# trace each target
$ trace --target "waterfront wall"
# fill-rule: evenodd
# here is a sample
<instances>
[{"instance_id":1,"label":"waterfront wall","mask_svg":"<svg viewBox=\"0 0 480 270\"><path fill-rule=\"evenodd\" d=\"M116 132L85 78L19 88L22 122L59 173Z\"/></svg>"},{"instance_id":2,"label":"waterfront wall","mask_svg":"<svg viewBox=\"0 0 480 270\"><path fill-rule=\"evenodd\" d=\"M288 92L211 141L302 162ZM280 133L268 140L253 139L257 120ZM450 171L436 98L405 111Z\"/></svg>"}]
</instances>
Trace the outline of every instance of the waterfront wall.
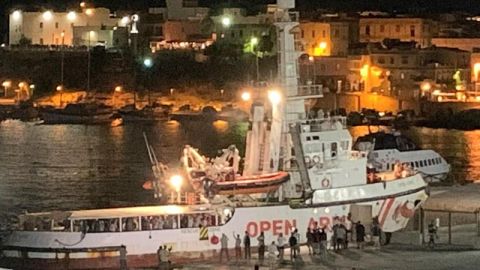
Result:
<instances>
[{"instance_id":1,"label":"waterfront wall","mask_svg":"<svg viewBox=\"0 0 480 270\"><path fill-rule=\"evenodd\" d=\"M325 111L328 110L332 110L336 108L344 108L347 112L360 111L364 108L369 109L374 109L378 111L394 112L395 113L404 110L413 110L418 114L420 111L420 106L418 101L412 100L404 100L392 97L369 93L357 92L352 93L342 93L338 94L328 93L324 93L324 97L318 100L315 107L321 108Z\"/></svg>"}]
</instances>

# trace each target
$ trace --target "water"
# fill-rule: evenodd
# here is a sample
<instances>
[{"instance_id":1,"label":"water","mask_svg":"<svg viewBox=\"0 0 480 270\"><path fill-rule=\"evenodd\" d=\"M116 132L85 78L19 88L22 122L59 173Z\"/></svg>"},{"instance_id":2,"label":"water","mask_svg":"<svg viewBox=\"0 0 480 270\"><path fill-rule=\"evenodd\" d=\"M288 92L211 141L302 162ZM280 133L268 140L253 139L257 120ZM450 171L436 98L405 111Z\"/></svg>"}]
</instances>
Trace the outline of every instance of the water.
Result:
<instances>
[{"instance_id":1,"label":"water","mask_svg":"<svg viewBox=\"0 0 480 270\"><path fill-rule=\"evenodd\" d=\"M209 156L215 155L217 150L235 143L243 155L245 134L249 124L229 124L225 122L180 124L174 121L157 123L150 125L126 125L117 127L103 126L59 125L38 125L16 121L0 122L0 223L6 223L16 215L25 211L34 212L56 210L87 209L103 207L129 206L155 203L151 193L142 189L142 183L152 175L142 133L146 133L160 160L173 167L178 166L180 154L185 144L190 144ZM454 181L475 180L480 179L480 144L475 144L475 139L480 137L480 131L455 131L439 129L413 128L406 132L423 148L431 148L442 154L453 167ZM367 132L367 127L356 127L351 129L353 136L360 136Z\"/></svg>"}]
</instances>

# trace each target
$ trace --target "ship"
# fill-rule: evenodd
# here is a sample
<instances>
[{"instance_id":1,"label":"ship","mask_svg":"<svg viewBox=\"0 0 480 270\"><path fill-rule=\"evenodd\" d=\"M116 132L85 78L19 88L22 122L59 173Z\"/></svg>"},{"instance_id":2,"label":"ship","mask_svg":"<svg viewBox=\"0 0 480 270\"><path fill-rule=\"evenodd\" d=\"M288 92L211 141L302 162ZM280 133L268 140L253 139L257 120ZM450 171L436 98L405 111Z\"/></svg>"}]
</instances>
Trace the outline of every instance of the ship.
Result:
<instances>
[{"instance_id":1,"label":"ship","mask_svg":"<svg viewBox=\"0 0 480 270\"><path fill-rule=\"evenodd\" d=\"M347 128L345 117L327 115L317 119L307 119L305 109L305 102L322 97L321 87L316 85L298 86L297 61L300 53L295 50L294 30L298 25L298 13L290 11L295 5L293 0L278 0L275 16L279 49L278 80L267 89L261 89L252 94L253 98L243 167L241 177L260 177L278 173L288 173L288 179L267 192L254 190L240 194L209 194L209 189L193 189L199 201L185 205L181 199L181 175L171 175L172 170L160 164L149 147L148 152L154 162L153 166L158 195L171 194L170 204L121 208L31 213L19 216L18 228L7 235L2 242L0 261L0 266L27 269L56 269L60 267L71 269L118 268L122 263L132 267L154 267L158 265L157 252L159 245L166 246L171 250L170 259L177 263L202 261L219 256L220 240L223 236L230 238L227 248L234 249L233 235L247 233L253 239L264 232L265 243L271 243L281 234L287 236L296 229L302 235L306 235L307 228L324 227L330 240L332 236L332 224L349 218L353 221L360 221L368 227L376 220L384 232L394 232L405 228L415 212L428 198L427 184L419 173L412 170L399 177L390 172L377 173L367 169L367 153L353 150L352 137ZM231 162L220 164L210 161L198 167L188 164L182 168L188 184L211 174L211 170L222 172L233 166ZM252 240L252 248L256 247L258 241Z\"/></svg>"},{"instance_id":2,"label":"ship","mask_svg":"<svg viewBox=\"0 0 480 270\"><path fill-rule=\"evenodd\" d=\"M424 179L429 183L445 181L450 173L450 166L444 158L438 153L430 149L422 149L415 144L411 139L402 134L398 131L390 132L379 131L362 136L357 139L353 149L361 151L368 151L368 160L377 171L394 171L396 166L407 166L421 173Z\"/></svg>"}]
</instances>

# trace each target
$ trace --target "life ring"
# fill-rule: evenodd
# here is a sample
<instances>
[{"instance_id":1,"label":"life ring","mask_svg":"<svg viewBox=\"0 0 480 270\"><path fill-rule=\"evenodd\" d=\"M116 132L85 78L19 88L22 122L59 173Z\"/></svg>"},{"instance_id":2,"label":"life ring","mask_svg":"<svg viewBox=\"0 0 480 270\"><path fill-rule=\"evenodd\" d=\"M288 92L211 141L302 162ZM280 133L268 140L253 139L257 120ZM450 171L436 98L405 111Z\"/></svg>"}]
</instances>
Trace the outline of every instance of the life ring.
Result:
<instances>
[{"instance_id":1,"label":"life ring","mask_svg":"<svg viewBox=\"0 0 480 270\"><path fill-rule=\"evenodd\" d=\"M215 235L213 235L210 239L211 244L215 245L219 243L219 238Z\"/></svg>"},{"instance_id":2,"label":"life ring","mask_svg":"<svg viewBox=\"0 0 480 270\"><path fill-rule=\"evenodd\" d=\"M324 178L321 182L322 187L323 187L325 188L330 186L330 180L328 178Z\"/></svg>"}]
</instances>

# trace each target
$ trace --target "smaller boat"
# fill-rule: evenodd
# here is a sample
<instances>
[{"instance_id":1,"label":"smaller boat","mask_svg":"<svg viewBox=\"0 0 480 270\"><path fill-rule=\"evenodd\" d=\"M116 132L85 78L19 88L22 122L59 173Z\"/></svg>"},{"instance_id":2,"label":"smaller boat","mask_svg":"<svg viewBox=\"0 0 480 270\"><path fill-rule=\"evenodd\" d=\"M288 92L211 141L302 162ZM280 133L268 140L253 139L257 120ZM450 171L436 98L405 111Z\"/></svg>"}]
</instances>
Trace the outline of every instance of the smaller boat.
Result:
<instances>
[{"instance_id":1,"label":"smaller boat","mask_svg":"<svg viewBox=\"0 0 480 270\"><path fill-rule=\"evenodd\" d=\"M133 105L129 105L119 110L119 113L122 118L124 122L152 121L157 121L164 120L168 119L169 114L171 111L172 105L167 105L154 103L155 104L151 105L146 106L140 110L137 110Z\"/></svg>"},{"instance_id":2,"label":"smaller boat","mask_svg":"<svg viewBox=\"0 0 480 270\"><path fill-rule=\"evenodd\" d=\"M245 112L239 109L234 107L231 105L226 105L228 106L224 106L220 112L218 112L217 118L218 120L231 121L248 121L249 117L248 113Z\"/></svg>"},{"instance_id":3,"label":"smaller boat","mask_svg":"<svg viewBox=\"0 0 480 270\"><path fill-rule=\"evenodd\" d=\"M174 112L170 114L170 118L173 120L180 121L214 121L218 119L218 114L217 110L213 107L211 106L207 106L203 108L200 110L195 110L191 109L190 105L184 105L179 108L179 110Z\"/></svg>"},{"instance_id":4,"label":"smaller boat","mask_svg":"<svg viewBox=\"0 0 480 270\"><path fill-rule=\"evenodd\" d=\"M40 111L41 118L44 122L44 124L92 124L111 123L114 112L112 107L101 104L93 103L79 103L75 104L71 103L62 109L52 108L51 107L43 108Z\"/></svg>"},{"instance_id":5,"label":"smaller boat","mask_svg":"<svg viewBox=\"0 0 480 270\"><path fill-rule=\"evenodd\" d=\"M450 171L450 166L441 155L434 151L429 149L425 150L419 148L412 140L398 132L388 132L380 131L359 137L354 145L354 149L360 151L368 151L368 162L379 172L395 171L398 166L407 166L421 173L424 178L427 182L435 182L444 181L447 177Z\"/></svg>"}]
</instances>

